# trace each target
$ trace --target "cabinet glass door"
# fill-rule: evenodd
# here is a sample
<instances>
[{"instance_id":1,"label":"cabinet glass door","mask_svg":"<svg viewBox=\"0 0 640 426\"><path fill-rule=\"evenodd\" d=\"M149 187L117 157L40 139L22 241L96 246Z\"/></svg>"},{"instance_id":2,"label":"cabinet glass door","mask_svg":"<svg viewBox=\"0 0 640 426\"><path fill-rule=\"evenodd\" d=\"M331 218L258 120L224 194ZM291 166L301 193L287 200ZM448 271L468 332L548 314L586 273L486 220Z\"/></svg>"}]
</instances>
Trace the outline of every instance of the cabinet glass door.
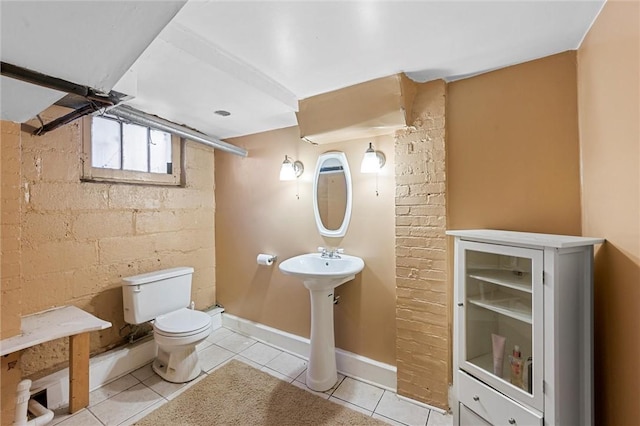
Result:
<instances>
[{"instance_id":1,"label":"cabinet glass door","mask_svg":"<svg viewBox=\"0 0 640 426\"><path fill-rule=\"evenodd\" d=\"M462 280L458 286L457 303L459 311L457 317L460 322L459 344L460 354L458 367L515 399L542 411L543 313L542 299L543 252L539 250L463 241L459 241L459 260L456 272L458 280Z\"/></svg>"}]
</instances>

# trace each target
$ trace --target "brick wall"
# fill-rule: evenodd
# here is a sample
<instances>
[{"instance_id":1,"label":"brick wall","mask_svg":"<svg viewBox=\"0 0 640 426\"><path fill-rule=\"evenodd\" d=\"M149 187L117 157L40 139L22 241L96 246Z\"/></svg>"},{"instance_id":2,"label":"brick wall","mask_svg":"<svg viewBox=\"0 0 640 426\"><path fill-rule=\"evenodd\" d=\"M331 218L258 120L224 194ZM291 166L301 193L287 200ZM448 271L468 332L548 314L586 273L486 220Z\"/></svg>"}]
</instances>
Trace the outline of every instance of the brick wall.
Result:
<instances>
[{"instance_id":1,"label":"brick wall","mask_svg":"<svg viewBox=\"0 0 640 426\"><path fill-rule=\"evenodd\" d=\"M0 188L0 301L1 305L0 318L0 340L19 334L21 323L20 319L22 294L20 281L21 269L21 230L20 226L21 212L21 150L20 125L3 121L1 125L0 160L1 173ZM12 424L15 408L15 391L21 376L19 357L17 353L2 358L0 370L0 407L1 413L0 424Z\"/></svg>"},{"instance_id":2,"label":"brick wall","mask_svg":"<svg viewBox=\"0 0 640 426\"><path fill-rule=\"evenodd\" d=\"M395 145L396 174L396 305L398 394L442 408L448 408L448 390L451 353L449 304L451 292L448 282L446 228L445 165L445 111L446 85L443 80L418 85L412 109L412 127L397 133Z\"/></svg>"},{"instance_id":3,"label":"brick wall","mask_svg":"<svg viewBox=\"0 0 640 426\"><path fill-rule=\"evenodd\" d=\"M123 343L128 329L118 332L124 325L121 289L121 277L177 266L191 266L195 268L192 296L197 308L203 309L215 304L214 193L214 151L191 142L186 144L186 187L174 187L80 182L82 120L77 120L39 138L22 132L21 179L18 184L23 193L20 221L22 232L21 274L22 316L61 305L75 305L113 324L108 330L91 333L91 353L99 353ZM21 361L24 376L38 377L67 362L67 340L61 339L26 350ZM45 121L61 114L53 109L45 112ZM6 175L3 169L3 186Z\"/></svg>"}]
</instances>

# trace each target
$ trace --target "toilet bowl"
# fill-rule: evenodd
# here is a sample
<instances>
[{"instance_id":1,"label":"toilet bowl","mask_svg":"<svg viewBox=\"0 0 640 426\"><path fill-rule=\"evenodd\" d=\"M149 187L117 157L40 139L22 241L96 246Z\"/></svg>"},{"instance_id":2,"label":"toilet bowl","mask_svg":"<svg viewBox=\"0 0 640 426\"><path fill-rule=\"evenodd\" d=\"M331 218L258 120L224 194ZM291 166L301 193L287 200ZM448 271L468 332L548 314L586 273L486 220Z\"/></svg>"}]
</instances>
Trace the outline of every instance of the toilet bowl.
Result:
<instances>
[{"instance_id":1,"label":"toilet bowl","mask_svg":"<svg viewBox=\"0 0 640 426\"><path fill-rule=\"evenodd\" d=\"M195 346L209 336L212 328L211 317L207 314L193 309L193 304L190 300L193 268L187 267L179 267L123 278L123 303L125 322L132 324L140 324L152 320L154 339L159 349L152 365L153 370L164 380L175 383L182 383L195 379L201 371Z\"/></svg>"},{"instance_id":2,"label":"toilet bowl","mask_svg":"<svg viewBox=\"0 0 640 426\"><path fill-rule=\"evenodd\" d=\"M175 383L182 383L193 380L200 374L201 370L195 346L207 338L211 332L211 317L205 313L186 308L185 308L157 317L153 324L154 339L158 347L158 354L152 365L153 370L164 380Z\"/></svg>"}]
</instances>

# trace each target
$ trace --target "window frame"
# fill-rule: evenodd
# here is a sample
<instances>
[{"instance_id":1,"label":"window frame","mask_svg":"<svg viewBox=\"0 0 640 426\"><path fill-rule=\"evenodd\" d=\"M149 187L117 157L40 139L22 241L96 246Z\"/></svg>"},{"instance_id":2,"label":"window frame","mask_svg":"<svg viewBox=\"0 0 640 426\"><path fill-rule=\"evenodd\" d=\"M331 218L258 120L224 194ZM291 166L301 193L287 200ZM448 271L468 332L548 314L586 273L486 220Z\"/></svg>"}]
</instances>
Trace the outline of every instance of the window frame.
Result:
<instances>
[{"instance_id":1,"label":"window frame","mask_svg":"<svg viewBox=\"0 0 640 426\"><path fill-rule=\"evenodd\" d=\"M175 134L171 134L171 147L172 173L168 174L95 167L92 166L92 124L93 116L84 116L82 120L82 172L81 181L94 182L106 182L136 184L180 186L184 186L183 166L184 152L184 140ZM153 129L153 127L147 126L141 126Z\"/></svg>"}]
</instances>

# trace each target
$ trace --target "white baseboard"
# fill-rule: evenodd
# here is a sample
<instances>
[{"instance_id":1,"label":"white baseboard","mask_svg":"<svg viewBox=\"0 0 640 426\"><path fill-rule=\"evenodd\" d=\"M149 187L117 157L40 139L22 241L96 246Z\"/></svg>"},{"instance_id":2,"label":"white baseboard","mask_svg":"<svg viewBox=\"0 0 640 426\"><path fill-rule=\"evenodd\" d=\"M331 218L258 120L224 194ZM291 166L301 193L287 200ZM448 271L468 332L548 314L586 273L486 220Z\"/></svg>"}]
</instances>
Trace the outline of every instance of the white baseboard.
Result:
<instances>
[{"instance_id":1,"label":"white baseboard","mask_svg":"<svg viewBox=\"0 0 640 426\"><path fill-rule=\"evenodd\" d=\"M150 336L138 342L119 347L110 351L99 354L90 359L89 374L89 391L94 390L147 364L156 357L157 349L154 339ZM56 409L68 405L69 401L69 369L66 368L34 381L30 391L32 395L46 389L47 393L47 408ZM222 326L222 308L216 308L206 312L212 316L212 326L214 330Z\"/></svg>"},{"instance_id":2,"label":"white baseboard","mask_svg":"<svg viewBox=\"0 0 640 426\"><path fill-rule=\"evenodd\" d=\"M152 361L156 357L157 347L153 338L149 337L138 342L115 349L95 356L90 359L90 392L143 366ZM212 325L214 330L223 326L274 346L308 360L310 343L308 339L232 315L224 313L222 309L218 308L208 312L212 317ZM396 392L396 367L336 348L337 369L342 374ZM32 394L47 389L47 407L52 410L68 405L69 389L69 370L67 368L34 381L31 390Z\"/></svg>"},{"instance_id":3,"label":"white baseboard","mask_svg":"<svg viewBox=\"0 0 640 426\"><path fill-rule=\"evenodd\" d=\"M226 313L221 317L223 326L269 344L308 360L310 344L308 339ZM345 375L395 392L397 384L397 372L396 367L353 353L336 348L336 361L338 371Z\"/></svg>"}]
</instances>

